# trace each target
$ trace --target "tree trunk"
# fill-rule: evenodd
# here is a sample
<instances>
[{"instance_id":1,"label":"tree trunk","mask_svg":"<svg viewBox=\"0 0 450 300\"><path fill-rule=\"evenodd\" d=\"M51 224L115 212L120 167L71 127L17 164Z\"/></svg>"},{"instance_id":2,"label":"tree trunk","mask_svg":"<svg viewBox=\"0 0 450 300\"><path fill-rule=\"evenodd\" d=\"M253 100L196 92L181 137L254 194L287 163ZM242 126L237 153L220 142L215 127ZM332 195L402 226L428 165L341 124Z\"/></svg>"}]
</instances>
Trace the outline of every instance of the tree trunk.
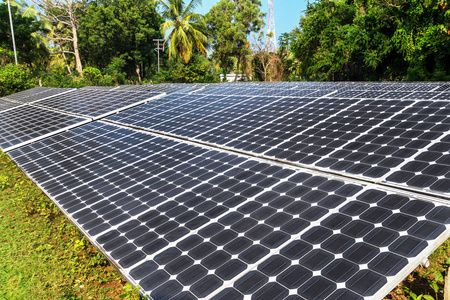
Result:
<instances>
[{"instance_id":1,"label":"tree trunk","mask_svg":"<svg viewBox=\"0 0 450 300\"><path fill-rule=\"evenodd\" d=\"M82 75L82 69L83 71L81 60L78 46L78 42L77 29L74 25L72 28L73 39L73 43L75 59L77 72L78 72L81 77Z\"/></svg>"},{"instance_id":2,"label":"tree trunk","mask_svg":"<svg viewBox=\"0 0 450 300\"><path fill-rule=\"evenodd\" d=\"M234 82L238 82L237 81L239 74L239 69L241 58L240 54L238 57L237 65L237 69L235 78Z\"/></svg>"},{"instance_id":3,"label":"tree trunk","mask_svg":"<svg viewBox=\"0 0 450 300\"><path fill-rule=\"evenodd\" d=\"M136 64L136 72L138 76L139 83L141 83L142 82L141 78L140 69L138 64Z\"/></svg>"},{"instance_id":4,"label":"tree trunk","mask_svg":"<svg viewBox=\"0 0 450 300\"><path fill-rule=\"evenodd\" d=\"M68 65L67 60L63 49L61 45L60 46L60 47L63 57L65 63L69 74L73 74L72 73L70 69L69 64Z\"/></svg>"},{"instance_id":5,"label":"tree trunk","mask_svg":"<svg viewBox=\"0 0 450 300\"><path fill-rule=\"evenodd\" d=\"M264 78L264 82L268 81L267 80L268 66L267 64L266 66L265 59L264 54L263 54L261 62L263 69Z\"/></svg>"}]
</instances>

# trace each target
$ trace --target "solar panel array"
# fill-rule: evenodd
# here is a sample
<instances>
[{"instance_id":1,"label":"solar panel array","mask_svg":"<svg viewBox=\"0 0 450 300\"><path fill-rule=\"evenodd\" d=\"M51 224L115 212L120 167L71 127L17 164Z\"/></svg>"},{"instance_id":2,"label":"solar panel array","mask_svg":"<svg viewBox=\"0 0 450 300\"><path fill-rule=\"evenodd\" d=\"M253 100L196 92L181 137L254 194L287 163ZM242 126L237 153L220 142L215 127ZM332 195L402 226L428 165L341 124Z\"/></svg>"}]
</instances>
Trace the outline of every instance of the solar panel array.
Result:
<instances>
[{"instance_id":1,"label":"solar panel array","mask_svg":"<svg viewBox=\"0 0 450 300\"><path fill-rule=\"evenodd\" d=\"M12 121L3 123L0 111L0 146L25 135L8 154L112 262L132 284L137 284L154 299L381 299L438 246L450 236L450 176L449 83L336 83L288 82L272 84L260 83L189 86L177 85L124 86L108 90L87 88L70 92L2 112ZM62 132L33 122L20 124L19 119L46 121L52 119L57 128L77 115L84 116L84 125ZM52 132L46 136L43 127Z\"/></svg>"}]
</instances>

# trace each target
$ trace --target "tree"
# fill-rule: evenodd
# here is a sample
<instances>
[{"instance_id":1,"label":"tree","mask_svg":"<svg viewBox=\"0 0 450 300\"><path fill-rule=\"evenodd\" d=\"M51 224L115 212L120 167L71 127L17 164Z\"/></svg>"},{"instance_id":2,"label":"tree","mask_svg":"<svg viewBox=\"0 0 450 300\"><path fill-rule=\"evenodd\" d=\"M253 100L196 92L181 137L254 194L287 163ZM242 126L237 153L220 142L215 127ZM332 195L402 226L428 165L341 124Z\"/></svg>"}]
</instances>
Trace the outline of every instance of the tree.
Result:
<instances>
[{"instance_id":1,"label":"tree","mask_svg":"<svg viewBox=\"0 0 450 300\"><path fill-rule=\"evenodd\" d=\"M181 58L186 63L188 63L192 56L194 51L198 51L202 53L206 56L207 34L206 24L202 15L194 13L194 9L199 5L201 5L201 0L191 0L188 5L185 5L183 0L160 0L162 11L162 15L167 21L161 25L161 29L164 36L169 32L166 38L166 42L169 42L169 58Z\"/></svg>"},{"instance_id":2,"label":"tree","mask_svg":"<svg viewBox=\"0 0 450 300\"><path fill-rule=\"evenodd\" d=\"M63 45L69 42L72 50L66 50L62 49L62 52L72 54L74 55L77 72L81 75L82 73L82 65L79 47L78 35L79 25L79 16L78 11L82 9L82 4L74 0L31 0L37 7L41 17L53 24L56 31L53 31L51 36L49 36L50 40L57 45ZM69 29L70 35L66 34Z\"/></svg>"},{"instance_id":3,"label":"tree","mask_svg":"<svg viewBox=\"0 0 450 300\"><path fill-rule=\"evenodd\" d=\"M206 16L207 22L213 35L214 56L220 63L225 72L228 73L230 66L230 57L235 57L237 60L237 68L235 80L237 80L239 72L239 68L244 60L246 55L250 54L250 44L247 39L248 35L252 32L258 32L264 24L262 19L265 15L260 10L261 4L260 0L220 0L216 5L212 7L210 11Z\"/></svg>"},{"instance_id":4,"label":"tree","mask_svg":"<svg viewBox=\"0 0 450 300\"><path fill-rule=\"evenodd\" d=\"M351 25L356 14L356 7L344 1L320 1L309 5L305 17L300 18L300 26L301 30L297 31L296 41L292 46L297 58L301 61L302 73L307 79L322 80L343 80L348 79L349 65L349 59L351 55L351 51L355 49L354 40L350 37L354 33L354 29Z\"/></svg>"},{"instance_id":5,"label":"tree","mask_svg":"<svg viewBox=\"0 0 450 300\"><path fill-rule=\"evenodd\" d=\"M282 33L279 38L278 45L278 55L281 61L283 68L283 80L296 80L300 79L300 64L299 60L295 58L294 54L291 48L291 44L293 40L294 33L298 28L289 33Z\"/></svg>"},{"instance_id":6,"label":"tree","mask_svg":"<svg viewBox=\"0 0 450 300\"><path fill-rule=\"evenodd\" d=\"M86 64L101 69L105 69L111 64L114 58L122 59L125 63L123 67L129 74L136 74L138 78L145 77L147 73L151 73L155 68L150 67L156 63L156 56L153 39L162 38L159 28L163 22L162 18L156 11L154 0L96 0L87 7L86 12L80 20L80 28L79 32L80 42L80 51Z\"/></svg>"},{"instance_id":7,"label":"tree","mask_svg":"<svg viewBox=\"0 0 450 300\"><path fill-rule=\"evenodd\" d=\"M269 48L267 41L266 35L261 31L259 35L255 40L255 41L252 45L252 49L254 60L254 66L255 72L262 74L263 80L266 81L270 80L271 81L275 80L280 81L283 74L283 70L281 66L281 60L277 53L271 52Z\"/></svg>"},{"instance_id":8,"label":"tree","mask_svg":"<svg viewBox=\"0 0 450 300\"><path fill-rule=\"evenodd\" d=\"M346 0L330 1L320 0L309 5L304 16L300 20L300 28L292 32L291 48L301 65L301 73L306 79L325 80L448 80L450 76L450 36L449 32L450 10L441 0L398 0L394 1L378 0Z\"/></svg>"},{"instance_id":9,"label":"tree","mask_svg":"<svg viewBox=\"0 0 450 300\"><path fill-rule=\"evenodd\" d=\"M18 54L19 62L27 64L30 68L33 64L38 65L43 65L48 61L49 53L46 46L41 39L45 29L42 21L37 20L35 17L30 17L30 14L25 14L26 11L23 6L19 7L16 3L11 7L12 13L12 17L14 26L16 43ZM3 2L0 6L0 48L1 64L3 65L10 61L9 58L9 52L13 50L9 19L7 5Z\"/></svg>"},{"instance_id":10,"label":"tree","mask_svg":"<svg viewBox=\"0 0 450 300\"><path fill-rule=\"evenodd\" d=\"M407 67L406 74L408 80L426 80L430 78L436 80L450 80L450 7L448 1L436 0L423 1L413 0L404 0L395 6L384 4L389 13L388 16L394 19L396 23L395 30L391 39L392 45L403 58Z\"/></svg>"}]
</instances>

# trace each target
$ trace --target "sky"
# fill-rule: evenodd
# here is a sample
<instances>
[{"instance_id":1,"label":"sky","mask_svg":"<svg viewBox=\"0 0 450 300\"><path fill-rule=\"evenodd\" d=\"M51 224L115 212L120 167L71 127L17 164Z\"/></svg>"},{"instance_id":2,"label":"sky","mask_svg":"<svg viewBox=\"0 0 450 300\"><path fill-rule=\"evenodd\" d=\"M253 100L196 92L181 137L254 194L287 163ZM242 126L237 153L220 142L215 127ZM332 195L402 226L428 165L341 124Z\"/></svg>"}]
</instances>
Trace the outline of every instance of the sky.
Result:
<instances>
[{"instance_id":1,"label":"sky","mask_svg":"<svg viewBox=\"0 0 450 300\"><path fill-rule=\"evenodd\" d=\"M289 32L299 24L300 16L306 8L307 2L306 0L274 0L274 12L275 24L276 30L277 42L280 35L283 33ZM195 12L201 14L205 14L209 11L211 7L215 5L219 0L203 0L202 3L203 5L195 10ZM266 26L265 31L267 31L268 17L268 0L261 0L262 4L261 11L267 14L265 20Z\"/></svg>"}]
</instances>

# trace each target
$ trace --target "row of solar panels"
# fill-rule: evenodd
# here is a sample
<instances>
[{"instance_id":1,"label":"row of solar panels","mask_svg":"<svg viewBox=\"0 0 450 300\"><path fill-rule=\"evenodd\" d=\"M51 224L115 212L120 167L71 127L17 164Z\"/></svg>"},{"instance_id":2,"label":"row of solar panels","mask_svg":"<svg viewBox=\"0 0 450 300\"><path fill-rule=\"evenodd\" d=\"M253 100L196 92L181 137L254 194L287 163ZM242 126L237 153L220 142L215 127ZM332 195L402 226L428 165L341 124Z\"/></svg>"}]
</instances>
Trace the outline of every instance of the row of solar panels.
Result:
<instances>
[{"instance_id":1,"label":"row of solar panels","mask_svg":"<svg viewBox=\"0 0 450 300\"><path fill-rule=\"evenodd\" d=\"M0 148L8 150L56 131L73 127L91 121L85 118L99 119L134 106L138 106L107 118L109 121L178 136L246 153L355 177L415 189L441 195L450 195L450 100L387 100L348 98L311 98L231 96L211 96L199 94L174 94L139 106L161 94L148 93L90 90L64 90L52 89L48 91L39 88L39 93L27 95L25 102L33 101L31 106L20 104L17 108L3 112L0 122ZM59 91L63 93L55 96L48 95ZM57 114L49 109L63 112ZM43 96L45 100L35 100Z\"/></svg>"},{"instance_id":2,"label":"row of solar panels","mask_svg":"<svg viewBox=\"0 0 450 300\"><path fill-rule=\"evenodd\" d=\"M17 107L0 111L0 145L80 229L118 268L132 283L136 283L154 299L241 299L250 296L254 299L380 299L384 296L450 235L448 120L449 101L372 99L319 97L228 96L227 90L263 88L325 91L323 95L364 85L357 83L283 83L270 85L240 84L204 86L167 85L168 96L163 95L164 86L138 87L154 93L118 89L113 91L100 89L65 90L40 88L7 97L6 102L23 102ZM416 90L444 90L445 84L417 84ZM379 84L379 88L395 90L396 84ZM208 89L223 90L215 95L209 95ZM373 90L377 84L367 84L367 90Z\"/></svg>"}]
</instances>

